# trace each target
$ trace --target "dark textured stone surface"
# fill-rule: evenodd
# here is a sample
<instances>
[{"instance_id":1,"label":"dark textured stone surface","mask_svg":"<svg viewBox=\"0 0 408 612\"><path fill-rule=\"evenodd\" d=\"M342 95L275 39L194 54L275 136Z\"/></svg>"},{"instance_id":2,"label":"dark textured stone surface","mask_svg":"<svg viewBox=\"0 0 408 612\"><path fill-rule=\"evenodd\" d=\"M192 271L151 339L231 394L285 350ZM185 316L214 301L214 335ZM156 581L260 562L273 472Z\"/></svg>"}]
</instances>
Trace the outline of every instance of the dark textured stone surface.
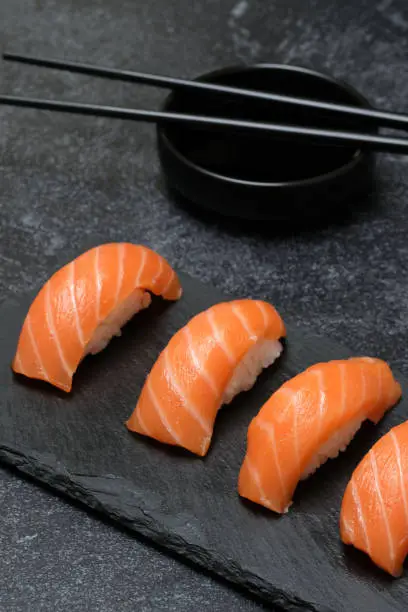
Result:
<instances>
[{"instance_id":1,"label":"dark textured stone surface","mask_svg":"<svg viewBox=\"0 0 408 612\"><path fill-rule=\"evenodd\" d=\"M57 393L52 387L14 377L9 366L29 300L7 300L0 306L0 319L5 324L0 333L0 459L53 488L81 502L168 550L224 578L270 603L291 612L360 612L362 605L371 612L394 612L405 609L408 593L406 580L392 580L377 569L367 558L351 548L344 549L338 534L339 514L343 494L353 470L374 441L407 418L408 406L405 396L408 385L397 373L405 398L374 427L366 423L344 454L319 469L318 473L297 488L290 512L281 517L241 500L236 491L239 468L244 457L247 426L266 400L282 383L316 362L347 357L351 353L337 343L315 335L306 335L286 320L287 336L284 353L274 367L264 372L250 392L244 393L217 416L210 451L204 459L142 437L130 435L124 426L145 381L145 377L163 346L193 316L225 298L223 293L182 273L183 299L170 305L158 300L131 322L122 335L101 354L85 361L75 374L72 394Z\"/></svg>"},{"instance_id":2,"label":"dark textured stone surface","mask_svg":"<svg viewBox=\"0 0 408 612\"><path fill-rule=\"evenodd\" d=\"M384 356L408 375L406 344L408 305L406 158L378 157L378 208L348 226L310 236L263 237L255 233L247 234L229 224L206 224L174 206L160 185L153 127L3 108L0 112L0 230L1 290L6 294L31 288L46 276L68 244L79 245L85 234L100 231L105 239L144 240L185 270L233 293L268 298L306 330L318 330L353 347L356 352L369 352ZM111 0L2 0L0 4L0 42L9 48L186 76L238 61L282 61L326 69L350 81L378 105L405 111L408 82L408 10L403 0L349 0L227 1L208 0L147 3L128 0L118 3ZM1 611L50 610L82 610L84 596L89 610L138 610L252 609L256 607L214 582L191 571L14 477L2 472L0 495L2 502L1 538L3 554L0 565L7 589L0 589ZM0 68L0 83L2 91L150 107L161 101L164 92L3 64Z\"/></svg>"}]
</instances>

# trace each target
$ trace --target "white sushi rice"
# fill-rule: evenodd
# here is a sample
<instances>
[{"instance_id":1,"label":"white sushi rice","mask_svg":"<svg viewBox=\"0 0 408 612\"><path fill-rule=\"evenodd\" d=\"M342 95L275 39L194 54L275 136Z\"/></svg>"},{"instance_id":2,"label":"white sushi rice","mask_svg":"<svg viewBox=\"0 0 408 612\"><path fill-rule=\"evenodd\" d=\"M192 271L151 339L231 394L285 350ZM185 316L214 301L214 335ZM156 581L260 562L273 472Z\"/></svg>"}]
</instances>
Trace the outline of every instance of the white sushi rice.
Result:
<instances>
[{"instance_id":1,"label":"white sushi rice","mask_svg":"<svg viewBox=\"0 0 408 612\"><path fill-rule=\"evenodd\" d=\"M151 295L142 289L136 289L129 297L118 305L99 325L85 348L84 355L91 354L95 354L105 349L113 337L121 335L121 329L135 314L149 306L151 302Z\"/></svg>"},{"instance_id":2,"label":"white sushi rice","mask_svg":"<svg viewBox=\"0 0 408 612\"><path fill-rule=\"evenodd\" d=\"M245 355L235 369L233 374L224 392L222 404L229 404L235 396L244 391L248 391L254 384L263 369L269 367L280 355L283 349L282 344L276 340L266 340L264 339L257 342Z\"/></svg>"},{"instance_id":3,"label":"white sushi rice","mask_svg":"<svg viewBox=\"0 0 408 612\"><path fill-rule=\"evenodd\" d=\"M317 452L313 457L302 474L299 480L304 480L312 474L323 464L330 458L336 458L340 452L344 452L366 418L366 415L360 415L352 421L347 423L344 427L339 430L321 446Z\"/></svg>"}]
</instances>

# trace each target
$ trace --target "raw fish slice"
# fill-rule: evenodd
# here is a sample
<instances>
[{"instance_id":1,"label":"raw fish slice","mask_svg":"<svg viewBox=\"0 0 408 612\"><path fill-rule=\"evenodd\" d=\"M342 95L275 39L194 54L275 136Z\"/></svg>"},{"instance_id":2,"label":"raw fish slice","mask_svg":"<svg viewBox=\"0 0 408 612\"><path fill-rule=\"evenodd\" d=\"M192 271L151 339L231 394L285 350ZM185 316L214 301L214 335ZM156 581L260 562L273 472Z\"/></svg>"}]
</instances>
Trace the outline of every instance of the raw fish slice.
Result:
<instances>
[{"instance_id":1,"label":"raw fish slice","mask_svg":"<svg viewBox=\"0 0 408 612\"><path fill-rule=\"evenodd\" d=\"M375 423L382 419L383 414L397 402L401 394L400 385L395 381L388 365L381 360L364 357L316 364L283 384L264 405L251 423L248 430L247 451L239 476L238 490L240 495L279 513L285 513L292 502L292 497L299 481L306 478L328 459L336 457L348 444L366 418Z\"/></svg>"},{"instance_id":2,"label":"raw fish slice","mask_svg":"<svg viewBox=\"0 0 408 612\"><path fill-rule=\"evenodd\" d=\"M165 259L147 247L125 243L108 243L89 250L60 269L45 283L31 305L21 331L15 356L12 365L13 370L28 377L43 380L67 392L71 390L73 376L83 358L89 353L94 354L104 349L112 337L120 334L121 327L131 319L136 312L149 306L151 299L149 291L168 300L177 300L181 295L181 288L177 276Z\"/></svg>"},{"instance_id":3,"label":"raw fish slice","mask_svg":"<svg viewBox=\"0 0 408 612\"><path fill-rule=\"evenodd\" d=\"M401 576L403 563L408 551L408 421L393 428L377 442L362 460L355 470L346 489L343 499L340 518L340 526L341 538L345 544L350 544L368 554L374 563L394 577Z\"/></svg>"},{"instance_id":4,"label":"raw fish slice","mask_svg":"<svg viewBox=\"0 0 408 612\"><path fill-rule=\"evenodd\" d=\"M283 349L279 339L285 335L285 328L282 320L274 308L266 302L247 299L218 304L194 317L189 323L175 334L161 354L148 376L136 407L126 425L129 430L148 436L167 444L181 446L202 457L207 453L211 440L216 415L222 404L227 404L239 393L250 388L263 368L268 367L280 354Z\"/></svg>"}]
</instances>

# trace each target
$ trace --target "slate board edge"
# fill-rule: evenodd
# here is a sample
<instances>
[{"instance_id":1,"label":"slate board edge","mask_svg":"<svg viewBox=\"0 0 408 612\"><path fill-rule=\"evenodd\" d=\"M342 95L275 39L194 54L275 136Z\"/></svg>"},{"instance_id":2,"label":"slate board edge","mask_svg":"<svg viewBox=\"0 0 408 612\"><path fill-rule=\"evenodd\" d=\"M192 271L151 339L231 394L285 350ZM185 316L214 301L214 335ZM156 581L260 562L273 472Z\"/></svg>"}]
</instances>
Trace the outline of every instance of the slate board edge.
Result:
<instances>
[{"instance_id":1,"label":"slate board edge","mask_svg":"<svg viewBox=\"0 0 408 612\"><path fill-rule=\"evenodd\" d=\"M218 555L197 545L193 546L179 535L169 531L166 525L157 521L154 517L154 512L150 514L139 507L133 507L133 513L138 515L136 519L132 519L117 511L114 506L102 501L97 491L93 494L83 488L79 479L75 479L67 470L56 470L56 462L49 466L42 455L29 456L0 444L0 462L13 467L24 475L34 478L36 482L44 484L67 497L79 502L86 508L90 508L100 514L117 522L128 530L139 534L158 545L174 553L182 560L186 560L209 571L216 577L222 577L232 584L244 589L267 603L279 607L288 612L304 611L313 612L336 612L332 609L323 606L315 607L313 603L302 600L290 593L277 589L271 590L271 584L263 580L253 573L240 567L234 572L230 561L226 558L220 559Z\"/></svg>"}]
</instances>

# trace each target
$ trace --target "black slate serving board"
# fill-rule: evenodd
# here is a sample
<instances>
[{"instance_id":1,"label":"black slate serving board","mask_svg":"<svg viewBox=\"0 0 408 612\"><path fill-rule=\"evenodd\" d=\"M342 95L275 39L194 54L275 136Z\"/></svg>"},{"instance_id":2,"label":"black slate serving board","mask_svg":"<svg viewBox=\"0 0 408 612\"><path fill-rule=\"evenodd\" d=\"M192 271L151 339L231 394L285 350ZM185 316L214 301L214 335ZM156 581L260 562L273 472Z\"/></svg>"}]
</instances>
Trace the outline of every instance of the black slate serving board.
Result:
<instances>
[{"instance_id":1,"label":"black slate serving board","mask_svg":"<svg viewBox=\"0 0 408 612\"><path fill-rule=\"evenodd\" d=\"M260 377L252 390L241 395L218 415L211 449L204 459L129 433L123 424L133 409L147 373L173 333L198 312L228 297L190 277L180 274L185 294L178 303L170 304L156 299L148 310L137 315L125 328L122 338L113 340L107 349L98 356L86 359L75 376L73 394L67 395L39 382L27 382L11 373L10 364L20 329L32 296L7 300L0 306L0 459L34 478L108 516L124 526L241 587L286 610L353 611L387 612L406 609L408 598L408 576L395 581L373 566L365 555L341 545L338 533L338 515L343 492L354 467L377 438L408 416L408 405L404 399L384 418L379 427L365 424L345 453L335 460L331 460L297 490L294 504L288 514L282 517L240 499L236 491L237 477L245 451L246 428L263 403L282 382L317 361L350 356L351 352L326 339L307 335L289 325L285 351L279 362ZM405 392L408 386L398 375Z\"/></svg>"}]
</instances>

